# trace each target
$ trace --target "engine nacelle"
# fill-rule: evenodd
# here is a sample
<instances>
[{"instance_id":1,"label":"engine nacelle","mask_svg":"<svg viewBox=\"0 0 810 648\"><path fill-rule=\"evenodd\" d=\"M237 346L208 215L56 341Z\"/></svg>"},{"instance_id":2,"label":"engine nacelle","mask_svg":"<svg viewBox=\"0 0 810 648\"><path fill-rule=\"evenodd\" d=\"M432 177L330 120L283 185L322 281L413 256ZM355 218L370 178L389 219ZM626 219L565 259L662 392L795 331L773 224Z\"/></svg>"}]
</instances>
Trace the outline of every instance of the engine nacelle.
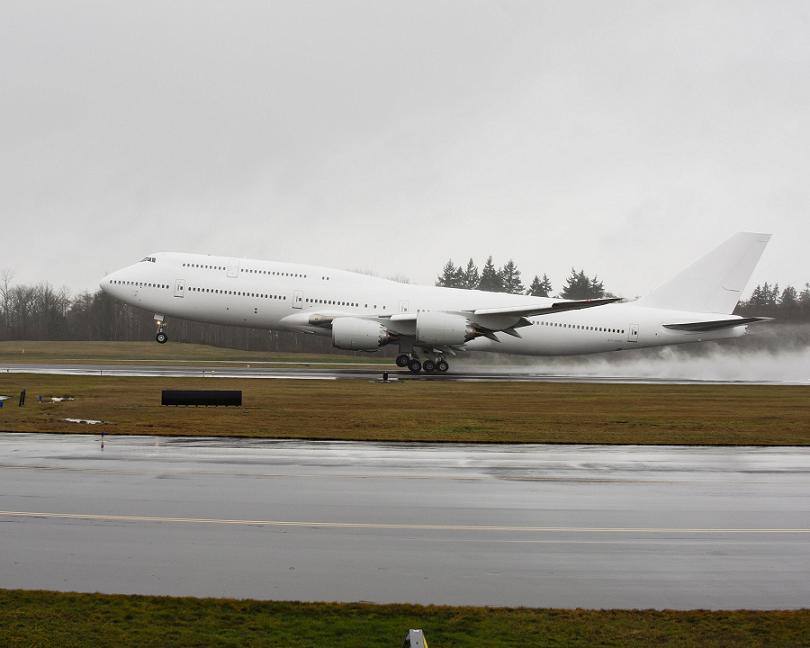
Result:
<instances>
[{"instance_id":1,"label":"engine nacelle","mask_svg":"<svg viewBox=\"0 0 810 648\"><path fill-rule=\"evenodd\" d=\"M417 343L434 346L461 345L477 336L476 332L470 325L466 317L452 313L426 311L417 314L416 323L416 339Z\"/></svg>"},{"instance_id":2,"label":"engine nacelle","mask_svg":"<svg viewBox=\"0 0 810 648\"><path fill-rule=\"evenodd\" d=\"M376 350L390 341L390 336L387 330L376 321L349 317L342 317L332 320L332 335L333 345L338 348L348 350Z\"/></svg>"}]
</instances>

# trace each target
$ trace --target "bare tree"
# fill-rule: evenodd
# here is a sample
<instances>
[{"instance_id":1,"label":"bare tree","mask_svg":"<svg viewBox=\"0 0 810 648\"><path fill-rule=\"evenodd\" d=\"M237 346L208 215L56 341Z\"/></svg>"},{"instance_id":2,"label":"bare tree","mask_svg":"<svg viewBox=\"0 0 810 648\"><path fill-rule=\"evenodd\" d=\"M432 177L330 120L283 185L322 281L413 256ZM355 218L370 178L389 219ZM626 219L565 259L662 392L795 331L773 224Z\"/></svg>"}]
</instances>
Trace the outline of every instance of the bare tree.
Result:
<instances>
[{"instance_id":1,"label":"bare tree","mask_svg":"<svg viewBox=\"0 0 810 648\"><path fill-rule=\"evenodd\" d=\"M9 329L11 296L10 292L14 275L14 272L8 268L0 270L0 302L2 305L2 318L3 330L0 334L8 335Z\"/></svg>"}]
</instances>

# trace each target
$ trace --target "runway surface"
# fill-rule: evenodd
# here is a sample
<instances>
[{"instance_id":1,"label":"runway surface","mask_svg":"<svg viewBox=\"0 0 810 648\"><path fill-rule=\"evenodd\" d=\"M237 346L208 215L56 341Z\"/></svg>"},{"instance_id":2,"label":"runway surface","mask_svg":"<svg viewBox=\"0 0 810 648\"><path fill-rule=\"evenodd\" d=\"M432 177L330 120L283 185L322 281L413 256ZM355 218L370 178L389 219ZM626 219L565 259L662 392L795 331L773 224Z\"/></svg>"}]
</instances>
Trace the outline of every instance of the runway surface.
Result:
<instances>
[{"instance_id":1,"label":"runway surface","mask_svg":"<svg viewBox=\"0 0 810 648\"><path fill-rule=\"evenodd\" d=\"M794 448L731 448L380 444L188 438L108 437L102 450L99 436L4 434L0 438L0 587L280 599L615 608L796 608L810 605L810 450Z\"/></svg>"},{"instance_id":2,"label":"runway surface","mask_svg":"<svg viewBox=\"0 0 810 648\"><path fill-rule=\"evenodd\" d=\"M22 374L73 375L135 377L185 377L263 379L330 380L380 380L385 371L390 380L412 380L486 382L557 382L655 384L785 384L809 385L810 380L795 381L783 380L691 380L623 375L585 375L573 373L548 373L528 372L524 369L459 370L446 374L415 374L392 366L371 367L360 363L355 364L348 362L339 367L329 364L311 363L303 367L299 364L270 363L247 365L184 364L146 364L142 361L113 364L37 364L7 363L0 366L0 373Z\"/></svg>"}]
</instances>

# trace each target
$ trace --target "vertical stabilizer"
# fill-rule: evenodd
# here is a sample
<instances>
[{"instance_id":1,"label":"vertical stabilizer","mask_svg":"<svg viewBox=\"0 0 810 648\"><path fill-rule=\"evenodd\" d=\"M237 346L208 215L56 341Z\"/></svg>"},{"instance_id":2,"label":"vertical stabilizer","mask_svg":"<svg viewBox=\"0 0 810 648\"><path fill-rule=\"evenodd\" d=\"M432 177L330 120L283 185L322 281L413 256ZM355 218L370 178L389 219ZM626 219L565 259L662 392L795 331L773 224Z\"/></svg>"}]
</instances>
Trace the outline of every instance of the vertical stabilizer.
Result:
<instances>
[{"instance_id":1,"label":"vertical stabilizer","mask_svg":"<svg viewBox=\"0 0 810 648\"><path fill-rule=\"evenodd\" d=\"M739 232L647 296L638 301L639 305L685 311L730 314L734 309L744 289L770 238L770 234Z\"/></svg>"}]
</instances>

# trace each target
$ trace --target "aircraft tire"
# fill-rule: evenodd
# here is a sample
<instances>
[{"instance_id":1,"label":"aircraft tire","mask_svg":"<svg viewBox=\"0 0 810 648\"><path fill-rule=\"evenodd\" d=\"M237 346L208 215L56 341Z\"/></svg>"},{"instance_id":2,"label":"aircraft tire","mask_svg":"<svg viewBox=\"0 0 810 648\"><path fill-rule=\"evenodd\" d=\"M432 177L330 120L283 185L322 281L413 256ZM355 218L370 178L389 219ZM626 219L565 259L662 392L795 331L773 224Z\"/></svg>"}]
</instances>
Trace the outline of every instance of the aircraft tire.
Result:
<instances>
[{"instance_id":1,"label":"aircraft tire","mask_svg":"<svg viewBox=\"0 0 810 648\"><path fill-rule=\"evenodd\" d=\"M166 333L162 331L161 331L159 332L158 332L155 339L160 344L164 344L168 341L168 337Z\"/></svg>"},{"instance_id":2,"label":"aircraft tire","mask_svg":"<svg viewBox=\"0 0 810 648\"><path fill-rule=\"evenodd\" d=\"M423 364L423 370L427 373L432 373L434 372L436 368L436 364L431 360L426 360Z\"/></svg>"},{"instance_id":3,"label":"aircraft tire","mask_svg":"<svg viewBox=\"0 0 810 648\"><path fill-rule=\"evenodd\" d=\"M437 370L441 373L446 373L449 369L449 364L444 359L440 359L442 360L439 360L436 366Z\"/></svg>"},{"instance_id":4,"label":"aircraft tire","mask_svg":"<svg viewBox=\"0 0 810 648\"><path fill-rule=\"evenodd\" d=\"M422 364L417 358L412 358L409 362L408 367L411 373L418 374L422 369Z\"/></svg>"},{"instance_id":5,"label":"aircraft tire","mask_svg":"<svg viewBox=\"0 0 810 648\"><path fill-rule=\"evenodd\" d=\"M409 367L410 356L406 354L399 354L396 359L396 365L401 368Z\"/></svg>"}]
</instances>

